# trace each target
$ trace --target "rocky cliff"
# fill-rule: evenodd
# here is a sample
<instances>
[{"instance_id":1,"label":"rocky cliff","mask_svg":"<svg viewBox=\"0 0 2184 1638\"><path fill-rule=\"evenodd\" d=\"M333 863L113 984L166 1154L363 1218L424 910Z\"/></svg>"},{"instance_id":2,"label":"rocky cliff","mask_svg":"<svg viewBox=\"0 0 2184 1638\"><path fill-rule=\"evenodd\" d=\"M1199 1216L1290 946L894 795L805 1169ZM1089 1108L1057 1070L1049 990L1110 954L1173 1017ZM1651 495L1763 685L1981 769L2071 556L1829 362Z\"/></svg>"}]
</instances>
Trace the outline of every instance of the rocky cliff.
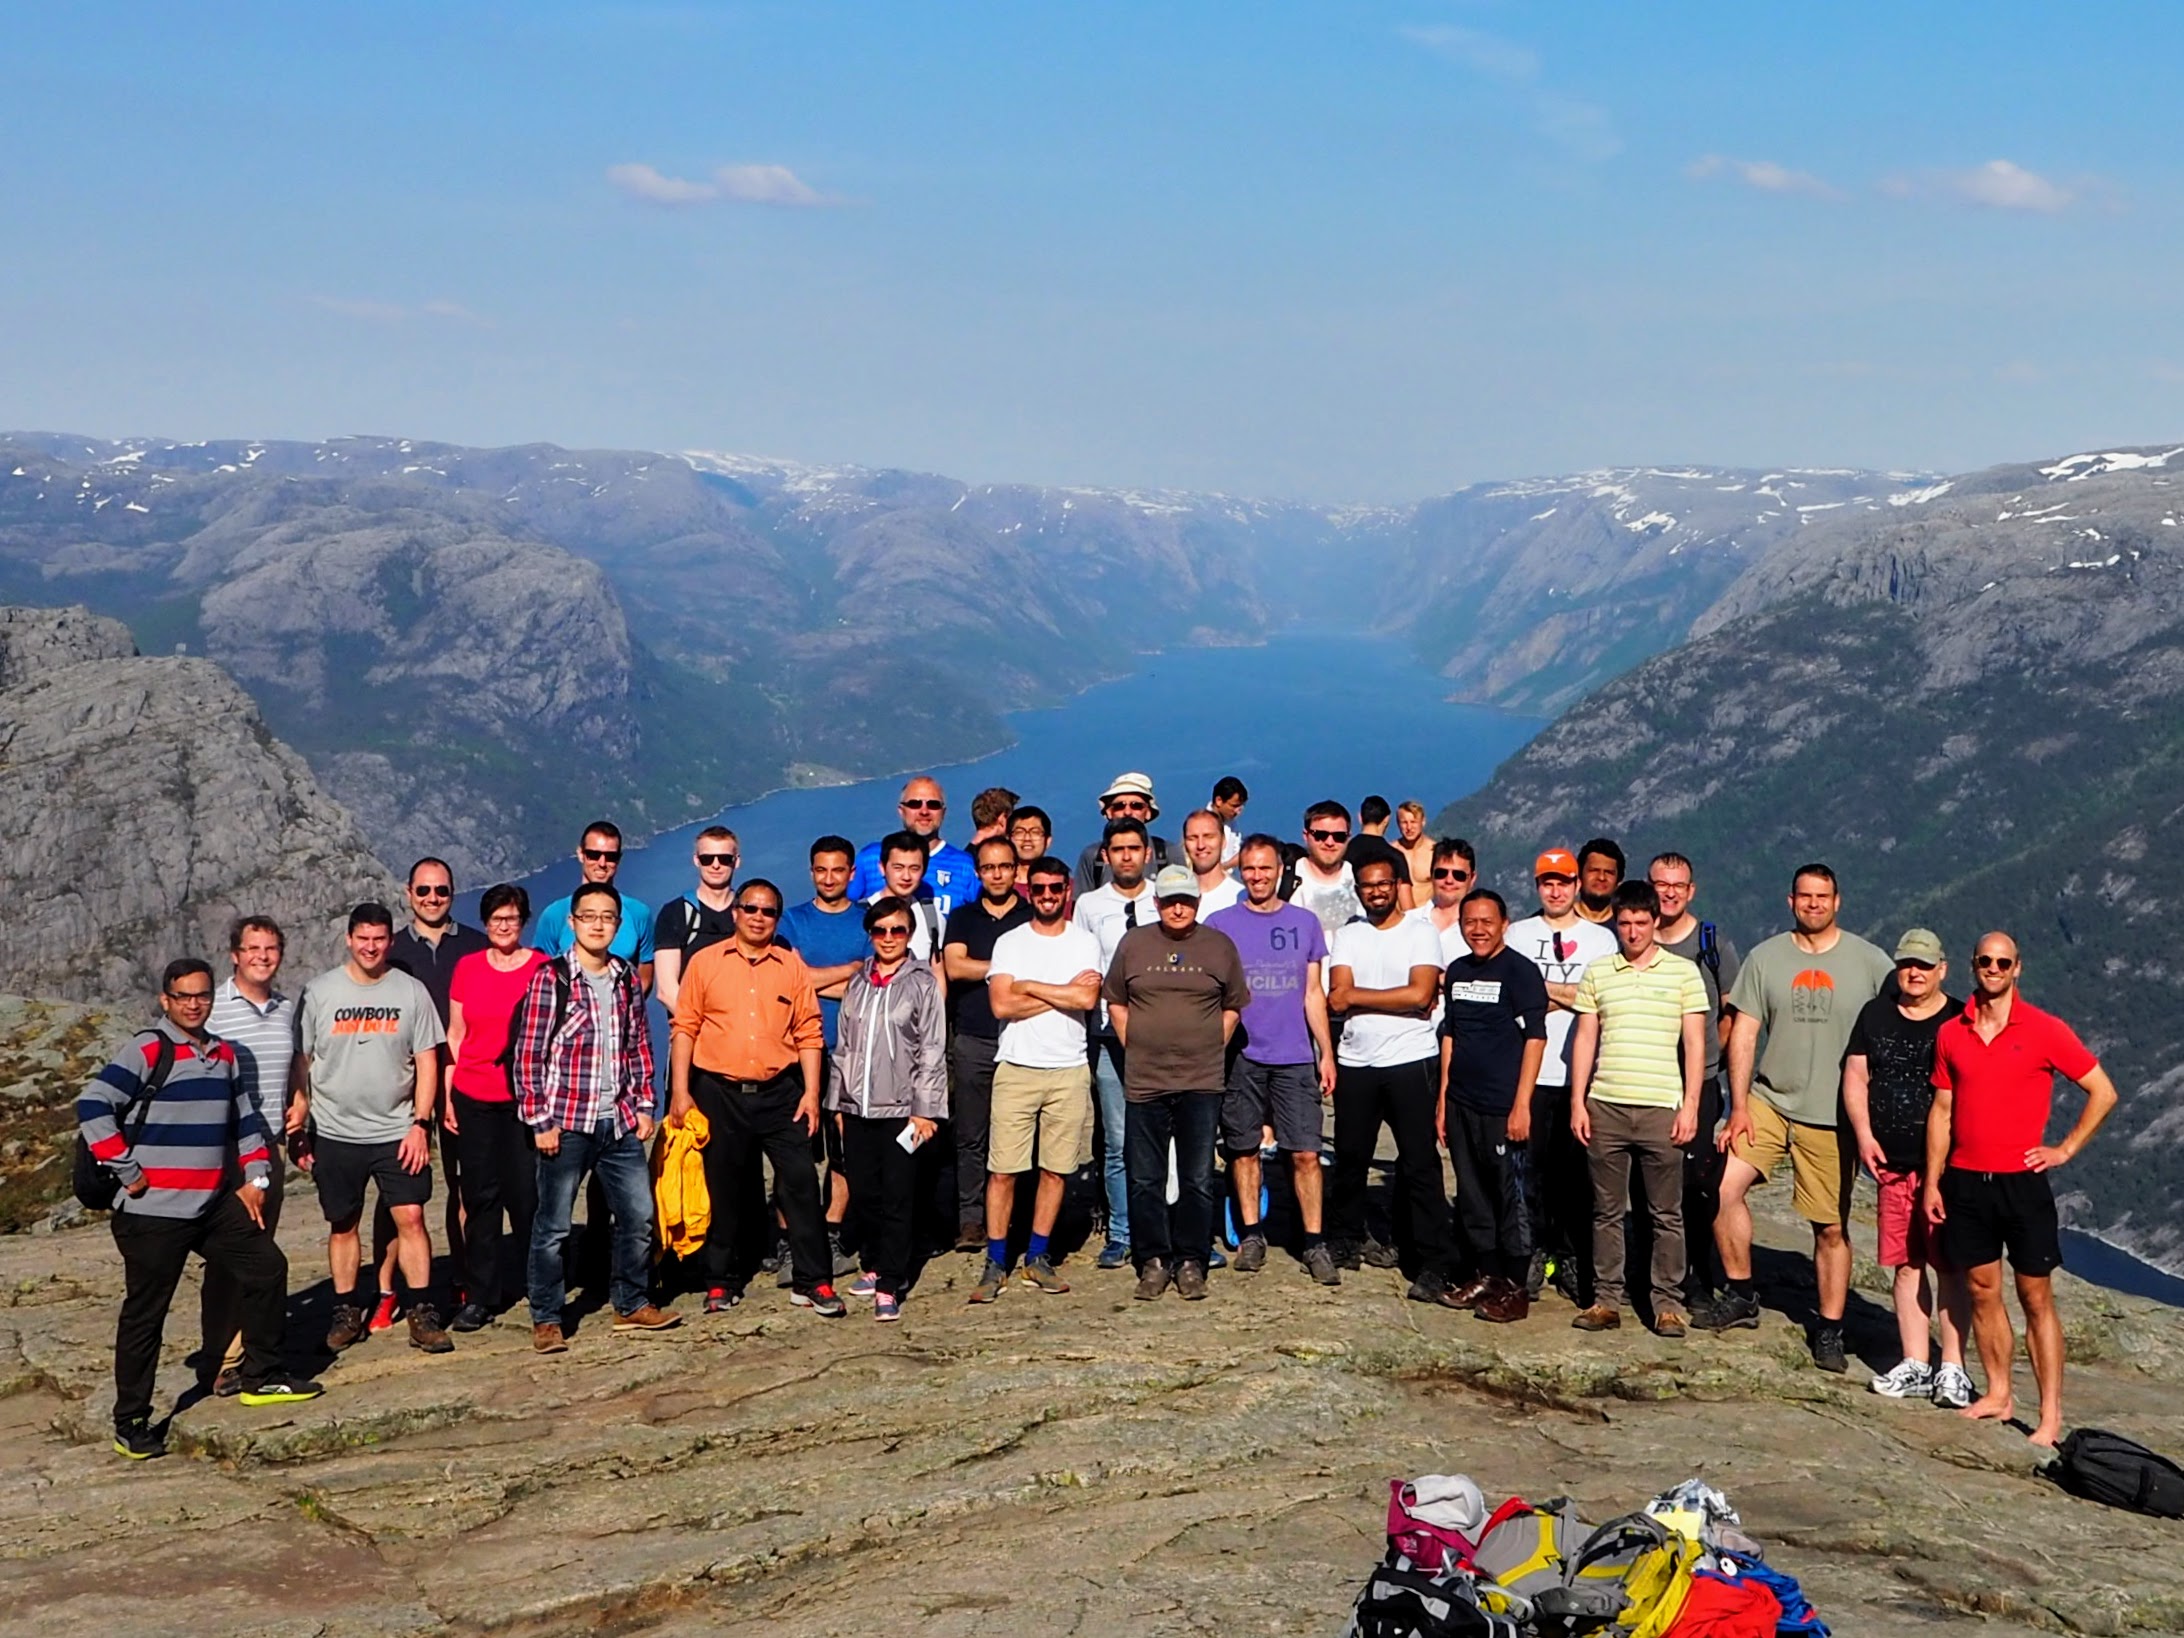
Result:
<instances>
[{"instance_id":1,"label":"rocky cliff","mask_svg":"<svg viewBox=\"0 0 2184 1638\"><path fill-rule=\"evenodd\" d=\"M344 911L361 898L390 896L397 887L351 816L321 790L302 759L272 736L247 694L210 661L186 657L140 658L121 624L76 609L0 611L0 829L9 837L8 892L0 896L0 989L80 999L148 999L166 962L178 955L218 956L232 917L249 911L272 915L289 934L291 968L308 972L337 959Z\"/></svg>"},{"instance_id":2,"label":"rocky cliff","mask_svg":"<svg viewBox=\"0 0 2184 1638\"><path fill-rule=\"evenodd\" d=\"M2184 911L2184 449L2156 448L2092 453L1961 477L1885 514L1827 525L1748 570L1694 621L1695 638L1599 688L1436 824L1479 840L1496 875L1513 884L1535 847L1601 832L1624 838L1638 860L1669 846L1697 860L1701 909L1747 940L1782 927L1789 871L1808 857L1829 860L1845 883L1845 921L1880 941L1915 922L1935 926L1960 958L1952 987L1962 994L1971 942L1989 926L2010 929L2025 948L2027 994L2073 1020L2112 1068L2125 1101L2111 1129L2061 1178L2072 1218L2172 1267L2184 1260L2184 1174L2171 1155L2184 1115L2184 969L2165 953L2164 933Z\"/></svg>"}]
</instances>

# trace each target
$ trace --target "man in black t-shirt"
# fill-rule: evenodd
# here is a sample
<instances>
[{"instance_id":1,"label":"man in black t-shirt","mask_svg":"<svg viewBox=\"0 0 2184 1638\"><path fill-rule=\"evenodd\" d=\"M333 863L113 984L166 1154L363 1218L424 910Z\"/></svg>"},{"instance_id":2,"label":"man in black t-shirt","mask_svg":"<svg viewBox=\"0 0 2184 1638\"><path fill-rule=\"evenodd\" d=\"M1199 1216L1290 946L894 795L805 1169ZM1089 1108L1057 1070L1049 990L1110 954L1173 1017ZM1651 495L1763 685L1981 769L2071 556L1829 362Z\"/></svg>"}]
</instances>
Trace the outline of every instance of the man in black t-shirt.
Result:
<instances>
[{"instance_id":1,"label":"man in black t-shirt","mask_svg":"<svg viewBox=\"0 0 2184 1638\"><path fill-rule=\"evenodd\" d=\"M1879 1262L1894 1270L1893 1298L1903 1352L1901 1363L1871 1381L1872 1391L1887 1397L1931 1397L1936 1404L1960 1409L1971 1402L1971 1381L1964 1368L1962 1324L1967 1309L1961 1277L1933 1263L1921 1204L1928 1115L1934 1096L1935 1043L1941 1026L1964 1005L1943 992L1947 969L1940 938L1924 928L1906 930L1895 948L1895 985L1864 1005L1849 1039L1843 1066L1842 1105L1861 1158L1879 1184ZM1938 1371L1930 1366L1929 1315L1937 1319L1943 1359ZM1941 1298L1938 1312L1925 1278L1928 1265L1936 1266Z\"/></svg>"},{"instance_id":2,"label":"man in black t-shirt","mask_svg":"<svg viewBox=\"0 0 2184 1638\"><path fill-rule=\"evenodd\" d=\"M1000 1024L992 1011L986 979L996 941L1004 933L1031 920L1030 905L1016 892L1017 852L1008 837L996 835L973 849L980 894L949 913L943 935L947 1009L949 1021L950 1117L942 1129L953 1137L952 1152L942 1151L940 1208L960 1227L955 1249L981 1252L986 1249L985 1205L990 1111Z\"/></svg>"},{"instance_id":3,"label":"man in black t-shirt","mask_svg":"<svg viewBox=\"0 0 2184 1638\"><path fill-rule=\"evenodd\" d=\"M719 825L701 830L692 847L698 882L692 892L667 901L654 919L654 986L659 999L670 1016L674 1012L681 976L691 958L704 948L733 938L734 875L740 862L740 845L734 832Z\"/></svg>"},{"instance_id":4,"label":"man in black t-shirt","mask_svg":"<svg viewBox=\"0 0 2184 1638\"><path fill-rule=\"evenodd\" d=\"M1458 922L1469 952L1450 963L1443 979L1441 1037L1441 1134L1457 1174L1456 1221L1469 1263L1468 1276L1447 1298L1451 1306L1469 1307L1481 1318L1501 1324L1525 1319L1529 1310L1526 1281L1532 1251L1526 1165L1533 1091L1545 1050L1549 1001L1538 964L1506 947L1507 909L1499 894L1482 888L1464 896Z\"/></svg>"},{"instance_id":5,"label":"man in black t-shirt","mask_svg":"<svg viewBox=\"0 0 2184 1638\"><path fill-rule=\"evenodd\" d=\"M1398 908L1406 912L1415 907L1414 888L1407 854L1386 839L1385 832L1393 811L1384 797L1369 794L1360 804L1358 812L1359 831L1346 845L1344 857L1354 877L1358 869L1368 861L1389 863L1394 870L1398 891Z\"/></svg>"}]
</instances>

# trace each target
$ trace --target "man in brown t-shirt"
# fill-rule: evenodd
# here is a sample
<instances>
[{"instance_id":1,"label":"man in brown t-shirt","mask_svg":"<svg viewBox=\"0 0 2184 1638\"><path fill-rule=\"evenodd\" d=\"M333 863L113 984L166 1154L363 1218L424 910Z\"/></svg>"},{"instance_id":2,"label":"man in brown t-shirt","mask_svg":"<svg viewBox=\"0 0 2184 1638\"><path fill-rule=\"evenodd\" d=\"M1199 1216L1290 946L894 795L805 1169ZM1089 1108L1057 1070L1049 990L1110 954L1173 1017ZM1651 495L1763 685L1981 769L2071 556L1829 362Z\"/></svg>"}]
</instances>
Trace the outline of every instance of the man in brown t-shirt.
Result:
<instances>
[{"instance_id":1,"label":"man in brown t-shirt","mask_svg":"<svg viewBox=\"0 0 2184 1638\"><path fill-rule=\"evenodd\" d=\"M1132 1248L1141 1272L1135 1296L1146 1301L1159 1297L1172 1281L1187 1300L1205 1296L1216 1200L1214 1152L1226 1075L1226 1046L1251 996L1238 952L1227 935L1197 922L1199 884L1188 866L1172 865L1162 868L1152 886L1160 919L1124 934L1102 987L1116 1035L1125 1052L1125 1142ZM1178 1198L1171 1210L1165 1198L1171 1141L1179 1178Z\"/></svg>"}]
</instances>

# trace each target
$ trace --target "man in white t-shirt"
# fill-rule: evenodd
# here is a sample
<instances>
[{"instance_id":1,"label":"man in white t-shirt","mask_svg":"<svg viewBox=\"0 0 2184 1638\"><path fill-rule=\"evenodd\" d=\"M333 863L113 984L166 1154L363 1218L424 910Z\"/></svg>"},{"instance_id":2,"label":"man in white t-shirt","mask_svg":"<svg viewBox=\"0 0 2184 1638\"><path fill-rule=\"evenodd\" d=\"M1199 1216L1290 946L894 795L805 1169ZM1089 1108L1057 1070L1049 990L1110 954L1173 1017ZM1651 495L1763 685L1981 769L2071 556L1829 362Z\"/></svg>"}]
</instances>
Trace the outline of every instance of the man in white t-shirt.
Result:
<instances>
[{"instance_id":1,"label":"man in white t-shirt","mask_svg":"<svg viewBox=\"0 0 2184 1638\"><path fill-rule=\"evenodd\" d=\"M1364 917L1338 928L1329 940L1330 1010L1346 1019L1336 1047L1337 1081L1333 1099L1335 1164L1328 1224L1341 1266L1395 1266L1399 1254L1368 1237L1365 1220L1366 1186L1383 1122L1392 1128L1397 1143L1397 1182L1408 1208L1405 1238L1417 1271L1408 1294L1415 1301L1446 1302L1452 1224L1438 1147L1439 1081L1438 1043L1432 1015L1444 970L1434 930L1401 912L1393 864L1376 858L1359 865L1355 882Z\"/></svg>"},{"instance_id":2,"label":"man in white t-shirt","mask_svg":"<svg viewBox=\"0 0 2184 1638\"><path fill-rule=\"evenodd\" d=\"M1209 809L1199 809L1186 816L1182 833L1182 845L1185 858L1196 879L1200 894L1201 920L1238 902L1242 896L1242 885L1223 866L1224 831L1219 817Z\"/></svg>"},{"instance_id":3,"label":"man in white t-shirt","mask_svg":"<svg viewBox=\"0 0 2184 1638\"><path fill-rule=\"evenodd\" d=\"M1053 1294L1069 1290L1053 1270L1048 1243L1063 1200L1066 1177L1089 1163L1092 1153L1091 1077L1085 1051L1085 1016L1096 1003L1104 963L1094 934L1067 919L1072 872L1062 860L1046 855L1028 866L1025 892L1033 918L996 939L986 978L991 1006L1000 1025L989 1120L986 1209L987 1254L981 1281L968 1300L975 1305L996 1301L1007 1278L1007 1241L1019 1174L1032 1169L1036 1142L1039 1176L1022 1283Z\"/></svg>"},{"instance_id":4,"label":"man in white t-shirt","mask_svg":"<svg viewBox=\"0 0 2184 1638\"><path fill-rule=\"evenodd\" d=\"M1158 922L1158 909L1147 872L1151 854L1149 834L1143 821L1135 818L1110 819L1104 832L1101 856L1104 881L1077 897L1074 921L1097 941L1097 967L1103 979L1123 936L1134 927ZM1130 1266L1128 1185L1125 1158L1124 1049L1112 1028L1102 1002L1091 1047L1092 1072L1098 1112L1102 1180L1107 1212L1104 1244L1095 1261L1102 1270Z\"/></svg>"},{"instance_id":5,"label":"man in white t-shirt","mask_svg":"<svg viewBox=\"0 0 2184 1638\"><path fill-rule=\"evenodd\" d=\"M1529 1156L1534 1254L1527 1282L1528 1297L1537 1300L1552 1260L1558 1289L1581 1309L1591 1304L1591 1183L1588 1157L1570 1132L1569 1056L1577 986L1590 962L1615 954L1619 947L1613 931L1578 914L1579 868L1573 852L1556 846L1538 854L1533 868L1540 913L1512 923L1506 933L1506 947L1535 962L1545 981L1550 1004L1546 1045L1534 1091Z\"/></svg>"},{"instance_id":6,"label":"man in white t-shirt","mask_svg":"<svg viewBox=\"0 0 2184 1638\"><path fill-rule=\"evenodd\" d=\"M1362 914L1361 904L1345 854L1352 832L1349 810L1339 801L1324 800L1307 808L1304 818L1305 855L1296 861L1296 883L1288 901L1316 915L1330 941L1338 928Z\"/></svg>"}]
</instances>

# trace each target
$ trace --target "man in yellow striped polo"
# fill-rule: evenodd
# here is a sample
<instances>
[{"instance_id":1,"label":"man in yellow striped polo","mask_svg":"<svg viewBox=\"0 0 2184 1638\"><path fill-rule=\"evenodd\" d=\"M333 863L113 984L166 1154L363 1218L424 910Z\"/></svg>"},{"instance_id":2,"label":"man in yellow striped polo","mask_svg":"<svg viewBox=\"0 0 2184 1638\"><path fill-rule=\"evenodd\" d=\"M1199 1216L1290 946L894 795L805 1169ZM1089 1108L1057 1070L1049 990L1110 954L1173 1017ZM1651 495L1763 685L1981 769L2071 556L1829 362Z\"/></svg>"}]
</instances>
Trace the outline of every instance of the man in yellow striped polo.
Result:
<instances>
[{"instance_id":1,"label":"man in yellow striped polo","mask_svg":"<svg viewBox=\"0 0 2184 1638\"><path fill-rule=\"evenodd\" d=\"M1625 1288L1624 1225L1633 1166L1641 1172L1652 1229L1651 1303L1655 1333L1671 1338L1685 1335L1688 1322L1681 1305L1686 1256L1681 1204L1681 1150L1696 1130L1706 1057L1705 1033L1712 1010L1698 965L1657 945L1659 903L1650 882L1628 881L1615 888L1610 907L1619 950L1589 963L1576 989L1571 1054L1571 1130L1588 1152L1594 1207L1595 1302L1571 1321L1576 1329L1593 1332L1619 1328Z\"/></svg>"}]
</instances>

